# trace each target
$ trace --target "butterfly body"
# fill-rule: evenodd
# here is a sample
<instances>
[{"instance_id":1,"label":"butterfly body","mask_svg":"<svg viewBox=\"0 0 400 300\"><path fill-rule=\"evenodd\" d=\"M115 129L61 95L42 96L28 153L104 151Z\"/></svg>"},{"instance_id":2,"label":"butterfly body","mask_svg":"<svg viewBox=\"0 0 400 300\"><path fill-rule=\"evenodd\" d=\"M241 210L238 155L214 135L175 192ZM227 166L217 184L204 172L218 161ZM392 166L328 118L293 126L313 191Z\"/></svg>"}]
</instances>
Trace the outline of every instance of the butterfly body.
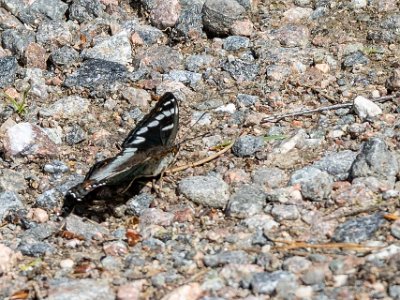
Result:
<instances>
[{"instance_id":1,"label":"butterfly body","mask_svg":"<svg viewBox=\"0 0 400 300\"><path fill-rule=\"evenodd\" d=\"M140 177L151 177L159 175L173 160L177 151L177 147L174 143L179 124L179 110L177 101L172 93L166 93L161 98L157 104L129 134L122 145L122 150L115 157L109 158L95 164L88 172L83 182L70 189L68 193L75 200L80 201L88 194L94 190L102 186L114 186L129 183Z\"/></svg>"}]
</instances>

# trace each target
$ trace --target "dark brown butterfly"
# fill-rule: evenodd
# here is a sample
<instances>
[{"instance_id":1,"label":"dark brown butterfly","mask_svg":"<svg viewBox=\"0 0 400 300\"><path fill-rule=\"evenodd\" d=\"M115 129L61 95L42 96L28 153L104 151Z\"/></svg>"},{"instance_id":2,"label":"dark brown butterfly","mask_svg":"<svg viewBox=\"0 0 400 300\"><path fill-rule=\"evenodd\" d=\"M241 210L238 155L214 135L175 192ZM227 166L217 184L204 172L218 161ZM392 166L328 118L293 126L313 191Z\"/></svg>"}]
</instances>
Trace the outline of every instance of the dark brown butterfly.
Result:
<instances>
[{"instance_id":1,"label":"dark brown butterfly","mask_svg":"<svg viewBox=\"0 0 400 300\"><path fill-rule=\"evenodd\" d=\"M151 177L159 175L172 162L177 151L177 147L174 142L179 126L179 109L177 100L172 93L166 93L161 98L156 105L139 123L129 134L122 145L122 150L114 157L106 159L95 164L88 172L83 182L70 189L66 195L76 201L80 201L89 193L101 186L115 186L125 183L132 183L136 178L143 177Z\"/></svg>"}]
</instances>

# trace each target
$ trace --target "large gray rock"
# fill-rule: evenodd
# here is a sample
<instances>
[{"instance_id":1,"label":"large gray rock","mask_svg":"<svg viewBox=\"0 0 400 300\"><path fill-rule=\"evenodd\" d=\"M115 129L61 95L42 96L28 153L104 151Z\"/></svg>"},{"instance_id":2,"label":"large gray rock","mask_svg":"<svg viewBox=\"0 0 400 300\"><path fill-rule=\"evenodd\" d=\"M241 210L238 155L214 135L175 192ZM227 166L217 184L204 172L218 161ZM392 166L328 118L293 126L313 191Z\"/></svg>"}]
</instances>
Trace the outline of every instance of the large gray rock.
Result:
<instances>
[{"instance_id":1,"label":"large gray rock","mask_svg":"<svg viewBox=\"0 0 400 300\"><path fill-rule=\"evenodd\" d=\"M323 171L325 171L329 174L333 176L335 180L345 180L349 177L351 168L356 158L357 153L350 150L345 150L338 152L329 152L322 158L318 161L314 162L313 166Z\"/></svg>"},{"instance_id":2,"label":"large gray rock","mask_svg":"<svg viewBox=\"0 0 400 300\"><path fill-rule=\"evenodd\" d=\"M195 176L183 179L179 184L179 192L183 194L190 200L194 202L199 204L217 208L221 208L225 207L228 201L229 197L229 187L222 179L212 176Z\"/></svg>"},{"instance_id":3,"label":"large gray rock","mask_svg":"<svg viewBox=\"0 0 400 300\"><path fill-rule=\"evenodd\" d=\"M23 205L17 194L13 192L8 191L0 193L0 223L5 218L10 210L19 209L23 208Z\"/></svg>"},{"instance_id":4,"label":"large gray rock","mask_svg":"<svg viewBox=\"0 0 400 300\"><path fill-rule=\"evenodd\" d=\"M263 190L263 188L258 185L244 185L239 187L237 191L233 194L229 200L228 206L225 212L230 216L232 216L241 218L245 218L249 216L257 214L262 213L264 205L266 204L266 194Z\"/></svg>"},{"instance_id":5,"label":"large gray rock","mask_svg":"<svg viewBox=\"0 0 400 300\"><path fill-rule=\"evenodd\" d=\"M372 138L365 142L362 147L361 152L357 157L351 169L351 178L366 177L373 176L382 179L389 180L393 181L398 173L399 171L399 167L398 162L394 154L389 151L386 144L382 139L378 138Z\"/></svg>"}]
</instances>

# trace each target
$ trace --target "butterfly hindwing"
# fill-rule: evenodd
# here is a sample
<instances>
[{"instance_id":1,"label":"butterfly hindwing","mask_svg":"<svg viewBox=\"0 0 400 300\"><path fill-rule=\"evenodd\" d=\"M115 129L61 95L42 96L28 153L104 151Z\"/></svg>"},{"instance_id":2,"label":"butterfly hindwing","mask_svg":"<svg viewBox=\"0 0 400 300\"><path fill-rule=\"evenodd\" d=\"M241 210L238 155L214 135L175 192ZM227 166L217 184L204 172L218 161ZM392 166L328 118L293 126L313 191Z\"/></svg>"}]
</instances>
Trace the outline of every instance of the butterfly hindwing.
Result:
<instances>
[{"instance_id":1,"label":"butterfly hindwing","mask_svg":"<svg viewBox=\"0 0 400 300\"><path fill-rule=\"evenodd\" d=\"M161 98L157 104L129 134L122 145L123 149L115 157L109 158L95 164L88 172L83 182L72 188L68 193L75 199L80 200L93 190L101 186L108 185L117 185L125 181L131 181L138 177L155 176L159 174L160 167L165 159L170 153L176 151L173 143L177 133L179 124L179 110L177 100L172 93L166 93Z\"/></svg>"}]
</instances>

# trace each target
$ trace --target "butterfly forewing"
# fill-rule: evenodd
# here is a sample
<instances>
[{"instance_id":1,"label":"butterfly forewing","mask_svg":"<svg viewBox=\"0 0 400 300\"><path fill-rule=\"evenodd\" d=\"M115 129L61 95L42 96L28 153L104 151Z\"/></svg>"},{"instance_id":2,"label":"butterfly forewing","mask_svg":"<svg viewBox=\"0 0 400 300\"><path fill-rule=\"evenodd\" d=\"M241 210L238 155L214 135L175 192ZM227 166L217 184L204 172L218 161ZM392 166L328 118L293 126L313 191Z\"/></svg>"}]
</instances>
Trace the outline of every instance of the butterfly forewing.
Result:
<instances>
[{"instance_id":1,"label":"butterfly forewing","mask_svg":"<svg viewBox=\"0 0 400 300\"><path fill-rule=\"evenodd\" d=\"M152 147L161 146L167 146L172 144L177 134L179 118L179 110L176 98L172 93L166 93L161 98L151 112L142 119L135 129L133 129L125 140L122 145L125 148L130 147L138 149L139 151L148 149Z\"/></svg>"},{"instance_id":2,"label":"butterfly forewing","mask_svg":"<svg viewBox=\"0 0 400 300\"><path fill-rule=\"evenodd\" d=\"M155 176L159 174L164 165L165 161L171 162L171 154L175 153L176 148L173 144L178 130L179 122L179 110L177 101L172 93L166 93L161 98L157 104L129 134L122 145L123 149L115 157L107 159L97 163L90 169L83 182L70 190L69 193L73 198L80 200L90 192L98 187L106 185L117 185L123 182L132 181L136 178L140 177Z\"/></svg>"}]
</instances>

